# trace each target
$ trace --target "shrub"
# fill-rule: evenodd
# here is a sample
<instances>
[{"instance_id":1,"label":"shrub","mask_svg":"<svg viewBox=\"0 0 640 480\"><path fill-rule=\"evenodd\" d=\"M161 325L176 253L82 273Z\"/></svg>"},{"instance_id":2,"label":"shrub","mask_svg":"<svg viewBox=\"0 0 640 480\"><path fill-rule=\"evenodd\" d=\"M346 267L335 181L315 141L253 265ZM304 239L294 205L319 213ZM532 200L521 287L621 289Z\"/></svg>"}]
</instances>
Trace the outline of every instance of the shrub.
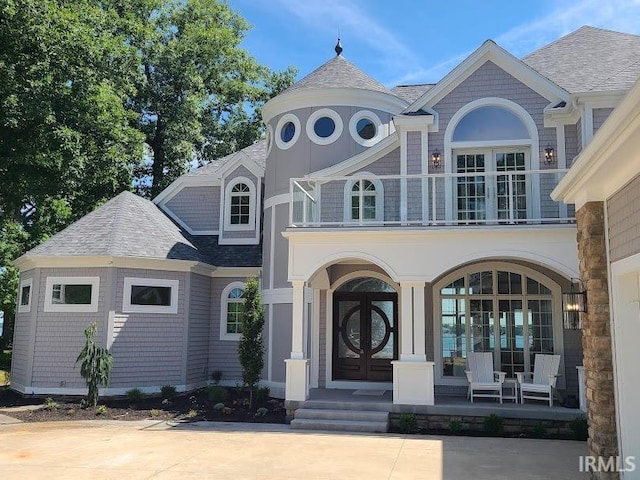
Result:
<instances>
[{"instance_id":1,"label":"shrub","mask_svg":"<svg viewBox=\"0 0 640 480\"><path fill-rule=\"evenodd\" d=\"M259 408L258 408L255 414L256 417L263 417L267 414L269 410L267 408L263 407Z\"/></svg>"},{"instance_id":2,"label":"shrub","mask_svg":"<svg viewBox=\"0 0 640 480\"><path fill-rule=\"evenodd\" d=\"M94 337L97 330L97 326L96 322L92 322L84 331L85 339L85 344L77 358L76 363L80 363L80 372L88 387L87 402L88 406L96 407L99 396L99 387L102 386L106 387L109 382L110 374L113 363L113 358L109 350L103 347L99 347L95 344Z\"/></svg>"},{"instance_id":3,"label":"shrub","mask_svg":"<svg viewBox=\"0 0 640 480\"><path fill-rule=\"evenodd\" d=\"M452 433L459 433L462 429L462 423L459 421L453 419L449 421L448 426L448 430Z\"/></svg>"},{"instance_id":4,"label":"shrub","mask_svg":"<svg viewBox=\"0 0 640 480\"><path fill-rule=\"evenodd\" d=\"M97 416L105 415L107 412L107 407L104 405L98 405L95 412Z\"/></svg>"},{"instance_id":5,"label":"shrub","mask_svg":"<svg viewBox=\"0 0 640 480\"><path fill-rule=\"evenodd\" d=\"M503 418L496 414L492 414L484 418L483 424L483 428L485 432L491 435L498 435L502 434L504 429L503 424Z\"/></svg>"},{"instance_id":6,"label":"shrub","mask_svg":"<svg viewBox=\"0 0 640 480\"><path fill-rule=\"evenodd\" d=\"M221 402L216 404L215 404L213 408L217 411L221 411L225 406L225 404Z\"/></svg>"},{"instance_id":7,"label":"shrub","mask_svg":"<svg viewBox=\"0 0 640 480\"><path fill-rule=\"evenodd\" d=\"M214 385L219 385L223 375L223 372L220 370L216 370L211 373L211 378L214 383Z\"/></svg>"},{"instance_id":8,"label":"shrub","mask_svg":"<svg viewBox=\"0 0 640 480\"><path fill-rule=\"evenodd\" d=\"M165 385L161 387L161 396L165 399L172 400L176 395L176 387L171 385Z\"/></svg>"},{"instance_id":9,"label":"shrub","mask_svg":"<svg viewBox=\"0 0 640 480\"><path fill-rule=\"evenodd\" d=\"M224 387L218 386L211 386L207 388L207 394L208 400L212 403L216 403L225 402L227 395L227 391Z\"/></svg>"},{"instance_id":10,"label":"shrub","mask_svg":"<svg viewBox=\"0 0 640 480\"><path fill-rule=\"evenodd\" d=\"M161 412L160 411L159 409L151 409L150 412L150 416L153 418L155 418L159 416Z\"/></svg>"},{"instance_id":11,"label":"shrub","mask_svg":"<svg viewBox=\"0 0 640 480\"><path fill-rule=\"evenodd\" d=\"M533 427L533 428L531 432L532 437L535 438L544 438L546 435L546 428L543 424L538 424Z\"/></svg>"},{"instance_id":12,"label":"shrub","mask_svg":"<svg viewBox=\"0 0 640 480\"><path fill-rule=\"evenodd\" d=\"M10 350L4 350L0 349L0 369L5 370L9 370L11 369L11 365L12 353Z\"/></svg>"},{"instance_id":13,"label":"shrub","mask_svg":"<svg viewBox=\"0 0 640 480\"><path fill-rule=\"evenodd\" d=\"M588 424L586 416L580 416L575 418L569 424L571 431L572 429L573 437L576 440L586 441L588 438Z\"/></svg>"},{"instance_id":14,"label":"shrub","mask_svg":"<svg viewBox=\"0 0 640 480\"><path fill-rule=\"evenodd\" d=\"M127 398L134 404L139 402L143 399L144 395L142 391L138 388L133 388L129 390L126 393Z\"/></svg>"},{"instance_id":15,"label":"shrub","mask_svg":"<svg viewBox=\"0 0 640 480\"><path fill-rule=\"evenodd\" d=\"M251 278L246 282L242 297L244 301L242 306L241 323L241 328L242 334L238 347L239 360L242 367L242 374L243 382L249 387L249 408L251 409L253 405L253 395L255 386L259 383L264 365L264 342L263 338L264 316L264 309L261 298L259 284L257 278Z\"/></svg>"},{"instance_id":16,"label":"shrub","mask_svg":"<svg viewBox=\"0 0 640 480\"><path fill-rule=\"evenodd\" d=\"M261 402L265 402L269 399L270 393L270 388L266 386L257 389L256 394L256 401Z\"/></svg>"},{"instance_id":17,"label":"shrub","mask_svg":"<svg viewBox=\"0 0 640 480\"><path fill-rule=\"evenodd\" d=\"M191 419L197 417L198 415L198 414L197 410L191 409L186 415L186 417Z\"/></svg>"},{"instance_id":18,"label":"shrub","mask_svg":"<svg viewBox=\"0 0 640 480\"><path fill-rule=\"evenodd\" d=\"M45 401L44 406L45 409L51 411L55 411L58 409L59 405L58 403L54 401L51 397L47 397Z\"/></svg>"},{"instance_id":19,"label":"shrub","mask_svg":"<svg viewBox=\"0 0 640 480\"><path fill-rule=\"evenodd\" d=\"M401 432L406 434L414 432L417 428L417 422L415 414L411 413L402 413L399 418L399 423L398 421L399 427Z\"/></svg>"}]
</instances>

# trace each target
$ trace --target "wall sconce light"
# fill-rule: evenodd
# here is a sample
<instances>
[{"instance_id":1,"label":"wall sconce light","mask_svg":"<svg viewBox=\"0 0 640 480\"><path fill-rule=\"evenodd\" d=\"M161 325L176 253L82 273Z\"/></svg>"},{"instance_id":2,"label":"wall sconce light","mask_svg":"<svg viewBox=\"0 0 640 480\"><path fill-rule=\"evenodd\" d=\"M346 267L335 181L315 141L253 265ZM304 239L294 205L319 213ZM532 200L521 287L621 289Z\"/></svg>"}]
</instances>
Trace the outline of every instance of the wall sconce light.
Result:
<instances>
[{"instance_id":1,"label":"wall sconce light","mask_svg":"<svg viewBox=\"0 0 640 480\"><path fill-rule=\"evenodd\" d=\"M551 145L547 145L547 146L544 150L544 159L546 164L549 165L555 162L555 154L554 149Z\"/></svg>"},{"instance_id":2,"label":"wall sconce light","mask_svg":"<svg viewBox=\"0 0 640 480\"><path fill-rule=\"evenodd\" d=\"M564 328L570 330L577 330L582 328L582 314L587 312L587 301L586 294L579 279L574 284L574 279L571 279L571 283L570 292L562 292L562 303L564 322ZM575 286L577 282L580 291L576 291Z\"/></svg>"},{"instance_id":3,"label":"wall sconce light","mask_svg":"<svg viewBox=\"0 0 640 480\"><path fill-rule=\"evenodd\" d=\"M440 153L438 150L434 150L432 154L432 166L437 169L438 168L440 167Z\"/></svg>"}]
</instances>

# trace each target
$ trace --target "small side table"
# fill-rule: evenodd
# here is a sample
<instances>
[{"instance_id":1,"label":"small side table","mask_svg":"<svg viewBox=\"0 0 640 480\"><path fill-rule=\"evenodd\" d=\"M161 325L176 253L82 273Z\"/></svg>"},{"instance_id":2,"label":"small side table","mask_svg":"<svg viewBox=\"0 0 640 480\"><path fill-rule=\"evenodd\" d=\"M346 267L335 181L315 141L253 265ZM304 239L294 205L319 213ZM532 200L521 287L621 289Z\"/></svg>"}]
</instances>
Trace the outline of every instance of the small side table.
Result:
<instances>
[{"instance_id":1,"label":"small side table","mask_svg":"<svg viewBox=\"0 0 640 480\"><path fill-rule=\"evenodd\" d=\"M517 379L513 378L506 378L503 383L503 400L512 400L516 403L519 403L519 391Z\"/></svg>"}]
</instances>

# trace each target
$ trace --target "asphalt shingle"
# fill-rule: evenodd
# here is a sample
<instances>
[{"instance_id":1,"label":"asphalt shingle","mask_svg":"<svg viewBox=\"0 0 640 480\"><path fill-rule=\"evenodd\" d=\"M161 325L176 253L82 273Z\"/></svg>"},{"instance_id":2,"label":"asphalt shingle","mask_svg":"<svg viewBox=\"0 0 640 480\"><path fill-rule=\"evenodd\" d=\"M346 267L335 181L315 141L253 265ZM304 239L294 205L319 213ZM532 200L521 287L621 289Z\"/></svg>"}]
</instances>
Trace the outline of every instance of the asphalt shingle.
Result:
<instances>
[{"instance_id":1,"label":"asphalt shingle","mask_svg":"<svg viewBox=\"0 0 640 480\"><path fill-rule=\"evenodd\" d=\"M538 50L527 55L521 60L535 70L569 92L576 93L596 91L628 90L640 76L640 36L606 30L588 26L584 26L579 29Z\"/></svg>"}]
</instances>

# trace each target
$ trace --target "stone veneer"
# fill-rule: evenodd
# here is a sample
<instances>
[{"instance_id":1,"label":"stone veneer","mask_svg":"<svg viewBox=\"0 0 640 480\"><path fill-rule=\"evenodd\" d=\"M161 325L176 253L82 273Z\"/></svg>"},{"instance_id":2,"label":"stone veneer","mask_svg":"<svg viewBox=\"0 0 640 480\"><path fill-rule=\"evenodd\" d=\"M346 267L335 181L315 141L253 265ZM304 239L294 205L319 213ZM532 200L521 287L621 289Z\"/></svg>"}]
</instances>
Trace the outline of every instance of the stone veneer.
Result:
<instances>
[{"instance_id":1,"label":"stone veneer","mask_svg":"<svg viewBox=\"0 0 640 480\"><path fill-rule=\"evenodd\" d=\"M578 251L580 274L587 293L587 312L583 317L583 350L586 381L587 413L589 427L588 454L607 458L618 454L615 414L614 388L608 286L606 244L605 239L604 202L591 202L586 204L576 213ZM619 474L612 472L593 472L592 479L610 479L619 478Z\"/></svg>"}]
</instances>

